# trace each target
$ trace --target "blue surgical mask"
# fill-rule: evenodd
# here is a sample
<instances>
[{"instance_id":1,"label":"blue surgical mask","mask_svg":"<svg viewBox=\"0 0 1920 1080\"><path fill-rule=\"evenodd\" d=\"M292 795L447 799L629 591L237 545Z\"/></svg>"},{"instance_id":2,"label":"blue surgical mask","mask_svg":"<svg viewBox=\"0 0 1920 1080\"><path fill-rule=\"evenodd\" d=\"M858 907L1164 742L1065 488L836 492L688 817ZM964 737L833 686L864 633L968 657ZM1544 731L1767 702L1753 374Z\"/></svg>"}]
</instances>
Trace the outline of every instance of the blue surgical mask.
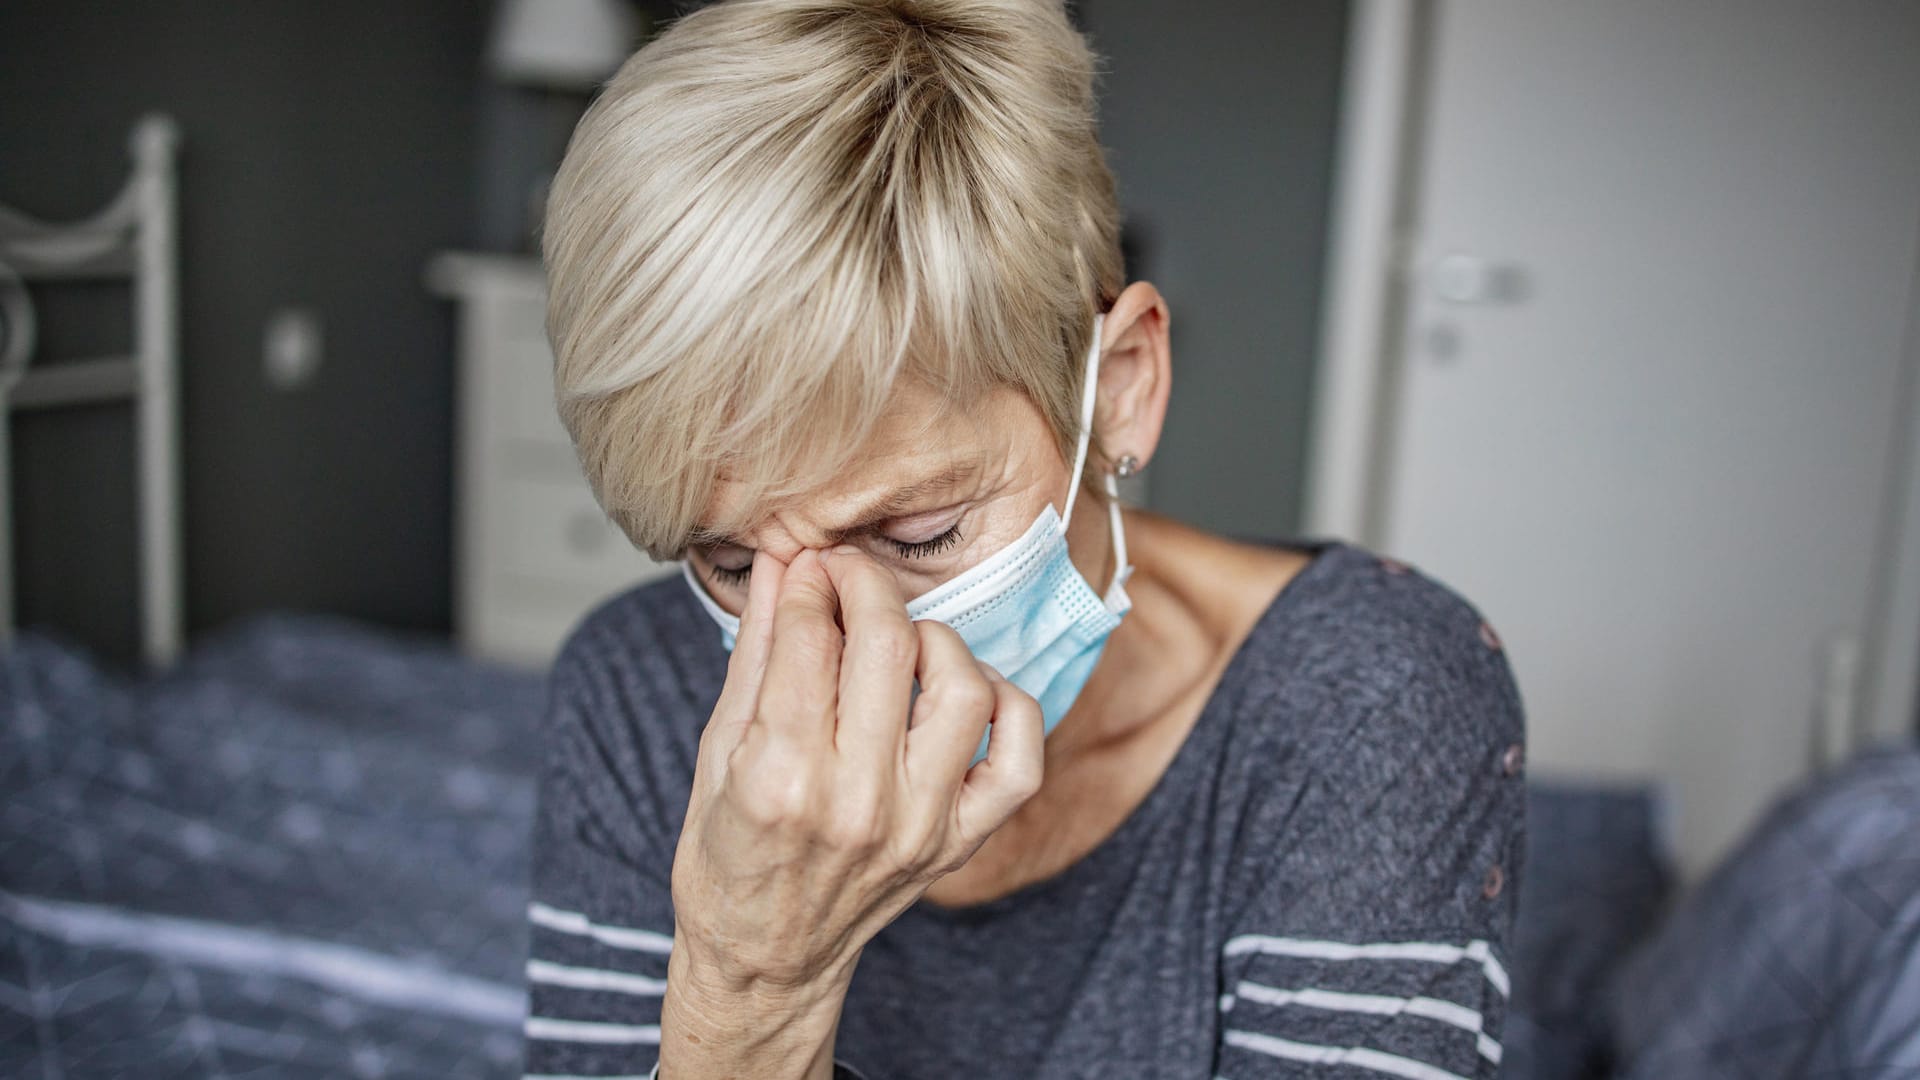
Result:
<instances>
[{"instance_id":1,"label":"blue surgical mask","mask_svg":"<svg viewBox=\"0 0 1920 1080\"><path fill-rule=\"evenodd\" d=\"M1088 453L1100 355L1102 317L1096 315L1081 410L1081 426L1066 504L1065 519L1049 504L1021 537L979 564L907 603L909 618L940 621L956 630L973 654L1037 700L1042 710L1045 731L1050 734L1072 705L1091 674L1110 635L1132 604L1123 586L1131 572L1113 475L1105 475L1116 571L1104 597L1097 594L1071 561L1065 536ZM720 608L684 562L683 573L698 600L720 627L724 646L734 648L740 619ZM984 738L973 760L984 758L988 741Z\"/></svg>"}]
</instances>

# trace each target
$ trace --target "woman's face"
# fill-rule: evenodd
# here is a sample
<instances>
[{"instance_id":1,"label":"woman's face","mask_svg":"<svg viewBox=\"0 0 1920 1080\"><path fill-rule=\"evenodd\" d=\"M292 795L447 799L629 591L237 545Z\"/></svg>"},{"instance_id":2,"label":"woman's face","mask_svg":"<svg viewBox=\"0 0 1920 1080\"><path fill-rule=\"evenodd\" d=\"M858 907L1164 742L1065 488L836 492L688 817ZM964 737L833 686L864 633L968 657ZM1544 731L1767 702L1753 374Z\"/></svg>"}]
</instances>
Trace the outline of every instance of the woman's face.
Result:
<instances>
[{"instance_id":1,"label":"woman's face","mask_svg":"<svg viewBox=\"0 0 1920 1080\"><path fill-rule=\"evenodd\" d=\"M701 522L701 539L690 546L687 558L713 598L735 615L744 608L751 562L759 549L786 563L804 549L849 544L861 548L893 573L904 602L980 563L1025 533L1049 502L1064 513L1070 466L1062 457L1041 412L1022 393L997 387L965 411L951 407L932 391L916 384L900 387L883 421L842 474L824 488L769 507L747 507L738 489L722 481ZM1082 520L1099 515L1076 514L1075 534Z\"/></svg>"}]
</instances>

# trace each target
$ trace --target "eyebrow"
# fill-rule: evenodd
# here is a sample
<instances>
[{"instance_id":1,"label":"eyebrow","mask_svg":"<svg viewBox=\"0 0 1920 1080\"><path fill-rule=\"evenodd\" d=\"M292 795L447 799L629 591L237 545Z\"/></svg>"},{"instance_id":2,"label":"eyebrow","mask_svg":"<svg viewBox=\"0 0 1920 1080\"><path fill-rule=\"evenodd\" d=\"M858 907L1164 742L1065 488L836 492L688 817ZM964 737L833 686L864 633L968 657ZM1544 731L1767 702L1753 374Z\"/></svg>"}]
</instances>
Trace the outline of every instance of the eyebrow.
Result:
<instances>
[{"instance_id":1,"label":"eyebrow","mask_svg":"<svg viewBox=\"0 0 1920 1080\"><path fill-rule=\"evenodd\" d=\"M979 472L979 463L970 461L950 464L934 474L898 488L863 509L848 524L827 530L825 546L829 547L866 532L887 521L915 508L918 503L930 495L956 487ZM704 526L695 526L688 543L700 546L745 546L737 536Z\"/></svg>"}]
</instances>

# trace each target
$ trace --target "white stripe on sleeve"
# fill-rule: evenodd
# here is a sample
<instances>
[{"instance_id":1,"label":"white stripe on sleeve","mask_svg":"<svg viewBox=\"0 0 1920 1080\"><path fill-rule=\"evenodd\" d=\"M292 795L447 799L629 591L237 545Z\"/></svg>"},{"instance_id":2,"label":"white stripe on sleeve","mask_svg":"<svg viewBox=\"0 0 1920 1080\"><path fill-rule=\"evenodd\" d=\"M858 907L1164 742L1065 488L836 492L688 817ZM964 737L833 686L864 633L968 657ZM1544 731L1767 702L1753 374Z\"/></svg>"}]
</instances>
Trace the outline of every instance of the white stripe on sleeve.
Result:
<instances>
[{"instance_id":1,"label":"white stripe on sleeve","mask_svg":"<svg viewBox=\"0 0 1920 1080\"><path fill-rule=\"evenodd\" d=\"M1286 1060L1329 1065L1344 1065L1413 1080L1466 1080L1457 1074L1420 1061L1363 1047L1339 1047L1302 1043L1253 1032L1228 1029L1223 1036L1227 1045Z\"/></svg>"},{"instance_id":2,"label":"white stripe on sleeve","mask_svg":"<svg viewBox=\"0 0 1920 1080\"><path fill-rule=\"evenodd\" d=\"M612 1023L566 1020L529 1016L525 1022L525 1035L531 1039L602 1044L644 1044L657 1045L660 1040L660 1028L656 1025L632 1025Z\"/></svg>"},{"instance_id":3,"label":"white stripe on sleeve","mask_svg":"<svg viewBox=\"0 0 1920 1080\"><path fill-rule=\"evenodd\" d=\"M579 989L604 991L650 997L663 996L667 982L663 979L598 969L575 967L533 959L526 964L526 974L529 982Z\"/></svg>"},{"instance_id":4,"label":"white stripe on sleeve","mask_svg":"<svg viewBox=\"0 0 1920 1080\"><path fill-rule=\"evenodd\" d=\"M1502 1057L1501 1044L1485 1035L1482 1013L1443 999L1422 996L1404 997L1339 992L1315 988L1286 990L1242 980L1228 1000L1234 1002L1243 1001L1274 1007L1298 1006L1332 1011L1357 1012L1386 1016L1407 1015L1423 1017L1445 1023L1475 1035L1478 1052L1497 1065Z\"/></svg>"},{"instance_id":5,"label":"white stripe on sleeve","mask_svg":"<svg viewBox=\"0 0 1920 1080\"><path fill-rule=\"evenodd\" d=\"M1504 998L1510 994L1510 982L1507 972L1494 956L1487 940L1475 939L1464 946L1429 942L1390 942L1361 944L1257 935L1243 935L1229 940L1224 948L1224 955L1236 956L1254 953L1277 956L1336 961L1361 960L1398 960L1450 964L1468 961L1479 964L1489 982Z\"/></svg>"},{"instance_id":6,"label":"white stripe on sleeve","mask_svg":"<svg viewBox=\"0 0 1920 1080\"><path fill-rule=\"evenodd\" d=\"M536 901L529 904L528 917L533 924L564 933L589 937L603 944L616 948L660 954L671 952L672 936L652 931L595 923L581 913L561 910Z\"/></svg>"}]
</instances>

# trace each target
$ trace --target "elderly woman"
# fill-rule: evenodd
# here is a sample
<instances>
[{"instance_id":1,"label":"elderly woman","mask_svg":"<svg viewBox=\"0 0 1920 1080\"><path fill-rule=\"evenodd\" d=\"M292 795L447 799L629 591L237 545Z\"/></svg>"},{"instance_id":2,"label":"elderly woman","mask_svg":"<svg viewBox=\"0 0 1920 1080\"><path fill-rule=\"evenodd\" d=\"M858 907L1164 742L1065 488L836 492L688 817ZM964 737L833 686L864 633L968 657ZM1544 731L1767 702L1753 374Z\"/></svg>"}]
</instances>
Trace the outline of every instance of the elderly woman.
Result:
<instances>
[{"instance_id":1,"label":"elderly woman","mask_svg":"<svg viewBox=\"0 0 1920 1080\"><path fill-rule=\"evenodd\" d=\"M1113 482L1152 461L1172 386L1168 304L1150 283L1123 281L1113 181L1095 136L1091 55L1055 0L732 0L687 15L627 62L581 122L553 188L545 241L559 406L601 504L640 548L684 562L684 576L634 589L586 619L556 662L535 853L528 1072L564 1076L989 1078L1494 1075L1508 982L1503 963L1521 850L1520 707L1498 639L1469 605L1406 567L1339 543L1240 543L1118 504Z\"/></svg>"}]
</instances>

